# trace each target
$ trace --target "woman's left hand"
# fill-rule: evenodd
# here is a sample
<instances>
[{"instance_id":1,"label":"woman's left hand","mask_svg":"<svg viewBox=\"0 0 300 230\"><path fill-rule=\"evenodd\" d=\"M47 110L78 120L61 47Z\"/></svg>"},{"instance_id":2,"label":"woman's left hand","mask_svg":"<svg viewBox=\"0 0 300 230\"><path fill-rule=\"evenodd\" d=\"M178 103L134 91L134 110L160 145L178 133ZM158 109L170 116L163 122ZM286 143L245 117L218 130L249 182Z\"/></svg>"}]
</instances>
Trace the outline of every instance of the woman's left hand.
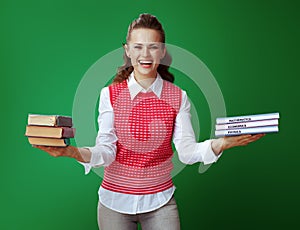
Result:
<instances>
[{"instance_id":1,"label":"woman's left hand","mask_svg":"<svg viewBox=\"0 0 300 230\"><path fill-rule=\"evenodd\" d=\"M227 136L213 140L212 143L212 148L216 155L218 155L223 151L230 148L238 146L243 146L247 145L252 142L256 141L266 135L264 134L256 134L254 135L245 135L231 136Z\"/></svg>"}]
</instances>

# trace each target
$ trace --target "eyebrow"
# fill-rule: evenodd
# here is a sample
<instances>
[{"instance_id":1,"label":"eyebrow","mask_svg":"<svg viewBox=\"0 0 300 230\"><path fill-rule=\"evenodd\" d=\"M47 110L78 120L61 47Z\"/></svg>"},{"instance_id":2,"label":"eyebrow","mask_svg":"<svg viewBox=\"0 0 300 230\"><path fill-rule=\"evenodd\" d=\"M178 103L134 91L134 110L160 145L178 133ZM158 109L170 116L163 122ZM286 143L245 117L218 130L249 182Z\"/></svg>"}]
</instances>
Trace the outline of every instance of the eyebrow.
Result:
<instances>
[{"instance_id":1,"label":"eyebrow","mask_svg":"<svg viewBox=\"0 0 300 230\"><path fill-rule=\"evenodd\" d=\"M161 43L159 42L146 42L144 43L132 43L135 45L140 45L149 44L149 46L157 45Z\"/></svg>"},{"instance_id":2,"label":"eyebrow","mask_svg":"<svg viewBox=\"0 0 300 230\"><path fill-rule=\"evenodd\" d=\"M152 43L148 44L151 46L155 46L160 44L157 42L156 43Z\"/></svg>"},{"instance_id":3,"label":"eyebrow","mask_svg":"<svg viewBox=\"0 0 300 230\"><path fill-rule=\"evenodd\" d=\"M146 42L142 43L131 43L135 46L146 46L150 47L159 46L159 43L161 42Z\"/></svg>"}]
</instances>

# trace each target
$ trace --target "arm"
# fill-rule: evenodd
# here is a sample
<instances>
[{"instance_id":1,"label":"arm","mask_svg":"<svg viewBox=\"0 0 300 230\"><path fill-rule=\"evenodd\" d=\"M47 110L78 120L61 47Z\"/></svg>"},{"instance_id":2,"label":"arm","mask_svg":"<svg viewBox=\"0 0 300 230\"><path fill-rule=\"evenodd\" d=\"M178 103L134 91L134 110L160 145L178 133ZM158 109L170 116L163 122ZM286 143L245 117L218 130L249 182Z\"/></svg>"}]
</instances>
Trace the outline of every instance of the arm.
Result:
<instances>
[{"instance_id":1,"label":"arm","mask_svg":"<svg viewBox=\"0 0 300 230\"><path fill-rule=\"evenodd\" d=\"M73 146L69 146L64 148L59 147L37 146L33 146L48 152L52 156L57 157L62 156L69 157L73 158L82 163L85 167L87 172L89 172L91 167L107 166L115 159L116 151L116 144L117 138L115 133L114 124L114 116L113 109L111 105L109 95L109 91L107 87L104 87L101 92L99 106L99 113L98 120L99 128L96 140L96 143L94 147L78 148Z\"/></svg>"},{"instance_id":2,"label":"arm","mask_svg":"<svg viewBox=\"0 0 300 230\"><path fill-rule=\"evenodd\" d=\"M182 91L182 102L179 113L176 118L175 125L173 140L179 156L179 158L183 163L188 164L192 164L198 162L203 162L204 164L208 164L216 162L221 155L223 151L236 146L243 146L255 141L261 138L265 134L249 135L245 135L226 137L216 139L212 139L197 143L195 139L195 135L191 124L190 105L185 91Z\"/></svg>"},{"instance_id":3,"label":"arm","mask_svg":"<svg viewBox=\"0 0 300 230\"><path fill-rule=\"evenodd\" d=\"M185 91L182 91L182 101L180 109L176 117L173 136L173 141L178 154L179 159L185 164L192 164L198 162L202 162L205 164L209 164L215 162L221 156L221 152L217 157L214 152L212 148L212 140L208 140L201 142L196 142L194 131L191 123L190 104L187 96Z\"/></svg>"}]
</instances>

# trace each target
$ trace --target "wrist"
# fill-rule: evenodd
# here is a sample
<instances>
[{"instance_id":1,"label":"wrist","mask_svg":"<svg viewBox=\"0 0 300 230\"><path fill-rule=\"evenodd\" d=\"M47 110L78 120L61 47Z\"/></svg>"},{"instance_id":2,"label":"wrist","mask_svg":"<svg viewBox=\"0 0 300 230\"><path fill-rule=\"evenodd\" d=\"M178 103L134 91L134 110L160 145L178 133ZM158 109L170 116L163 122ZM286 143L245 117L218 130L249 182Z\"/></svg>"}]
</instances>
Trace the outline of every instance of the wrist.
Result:
<instances>
[{"instance_id":1,"label":"wrist","mask_svg":"<svg viewBox=\"0 0 300 230\"><path fill-rule=\"evenodd\" d=\"M79 153L78 148L73 146L68 146L68 157L74 158L74 159L78 160L79 157L81 157Z\"/></svg>"},{"instance_id":2,"label":"wrist","mask_svg":"<svg viewBox=\"0 0 300 230\"><path fill-rule=\"evenodd\" d=\"M221 147L222 151L223 151L229 148L228 145L228 143L226 137L219 138L221 139L222 146Z\"/></svg>"},{"instance_id":3,"label":"wrist","mask_svg":"<svg viewBox=\"0 0 300 230\"><path fill-rule=\"evenodd\" d=\"M219 156L218 155L225 150L224 147L225 146L224 143L224 138L219 138L217 139L213 139L211 145L212 149L215 154L215 155Z\"/></svg>"}]
</instances>

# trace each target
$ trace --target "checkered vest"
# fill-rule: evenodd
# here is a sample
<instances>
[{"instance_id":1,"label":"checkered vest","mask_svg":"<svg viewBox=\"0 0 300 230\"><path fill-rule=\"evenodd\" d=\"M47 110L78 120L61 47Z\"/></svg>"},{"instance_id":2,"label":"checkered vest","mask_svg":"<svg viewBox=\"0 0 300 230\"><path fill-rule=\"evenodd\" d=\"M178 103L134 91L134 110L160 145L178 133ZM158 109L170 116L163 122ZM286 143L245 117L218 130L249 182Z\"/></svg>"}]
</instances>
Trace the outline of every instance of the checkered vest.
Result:
<instances>
[{"instance_id":1,"label":"checkered vest","mask_svg":"<svg viewBox=\"0 0 300 230\"><path fill-rule=\"evenodd\" d=\"M171 174L173 168L172 159L173 153L171 144L175 120L181 104L181 89L169 82L164 80L160 99L152 92L145 93L141 92L132 100L131 99L126 79L124 82L109 86L110 98L114 113L114 124L117 137L118 137L116 159L109 166L105 167L104 176L102 187L108 190L121 193L140 195L150 194L160 192L172 187L173 185Z\"/></svg>"}]
</instances>

